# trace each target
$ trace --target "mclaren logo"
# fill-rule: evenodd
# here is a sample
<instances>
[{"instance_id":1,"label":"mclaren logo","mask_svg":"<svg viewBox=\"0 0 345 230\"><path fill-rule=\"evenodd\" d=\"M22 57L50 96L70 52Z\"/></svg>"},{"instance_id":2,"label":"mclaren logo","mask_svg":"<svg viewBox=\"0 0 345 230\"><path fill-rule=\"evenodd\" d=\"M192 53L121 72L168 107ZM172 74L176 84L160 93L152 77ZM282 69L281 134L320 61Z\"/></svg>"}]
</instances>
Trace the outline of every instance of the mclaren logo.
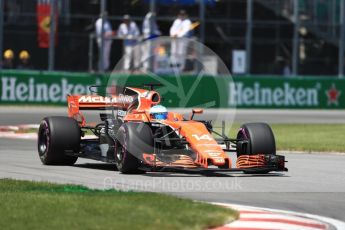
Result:
<instances>
[{"instance_id":1,"label":"mclaren logo","mask_svg":"<svg viewBox=\"0 0 345 230\"><path fill-rule=\"evenodd\" d=\"M94 96L81 96L79 99L79 103L131 103L133 100L133 98L134 97L121 94L120 95L112 97Z\"/></svg>"}]
</instances>

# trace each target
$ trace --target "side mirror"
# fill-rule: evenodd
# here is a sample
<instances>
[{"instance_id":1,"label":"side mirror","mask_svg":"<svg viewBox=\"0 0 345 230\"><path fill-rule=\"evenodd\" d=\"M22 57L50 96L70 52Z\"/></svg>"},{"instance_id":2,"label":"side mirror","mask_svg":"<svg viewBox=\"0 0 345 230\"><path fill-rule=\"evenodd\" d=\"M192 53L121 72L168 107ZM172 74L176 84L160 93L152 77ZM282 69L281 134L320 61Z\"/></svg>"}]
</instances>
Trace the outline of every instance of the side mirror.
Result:
<instances>
[{"instance_id":1,"label":"side mirror","mask_svg":"<svg viewBox=\"0 0 345 230\"><path fill-rule=\"evenodd\" d=\"M202 114L203 113L203 109L199 109L201 108L197 109L192 109L192 113L190 117L190 120L193 120L194 115L197 114Z\"/></svg>"}]
</instances>

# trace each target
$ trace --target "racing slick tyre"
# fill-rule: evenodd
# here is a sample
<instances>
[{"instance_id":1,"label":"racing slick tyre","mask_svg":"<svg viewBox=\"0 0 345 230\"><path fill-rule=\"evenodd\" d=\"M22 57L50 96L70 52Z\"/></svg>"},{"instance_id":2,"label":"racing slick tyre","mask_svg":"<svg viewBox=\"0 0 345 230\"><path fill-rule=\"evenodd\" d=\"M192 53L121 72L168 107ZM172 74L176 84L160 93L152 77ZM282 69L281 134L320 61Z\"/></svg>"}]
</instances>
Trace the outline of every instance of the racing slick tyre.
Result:
<instances>
[{"instance_id":1,"label":"racing slick tyre","mask_svg":"<svg viewBox=\"0 0 345 230\"><path fill-rule=\"evenodd\" d=\"M139 169L142 164L142 153L154 153L153 142L153 135L151 129L148 125L144 123L139 123L131 122L129 123L124 123L120 128L117 134L117 146L115 152L115 163L118 169L121 173L130 174L135 174L144 173L144 171Z\"/></svg>"},{"instance_id":2,"label":"racing slick tyre","mask_svg":"<svg viewBox=\"0 0 345 230\"><path fill-rule=\"evenodd\" d=\"M237 139L242 141L237 141L237 157L244 155L266 154L276 155L276 148L274 135L269 125L265 123L248 123L242 125L237 135ZM255 173L267 173L270 171L264 170L256 170Z\"/></svg>"},{"instance_id":3,"label":"racing slick tyre","mask_svg":"<svg viewBox=\"0 0 345 230\"><path fill-rule=\"evenodd\" d=\"M78 157L65 155L65 151L73 153L78 152L80 147L81 131L77 121L73 119L68 117L58 116L52 117L46 117L41 121L38 133L38 153L41 160L43 164L48 165L73 165L77 161Z\"/></svg>"},{"instance_id":4,"label":"racing slick tyre","mask_svg":"<svg viewBox=\"0 0 345 230\"><path fill-rule=\"evenodd\" d=\"M244 154L249 155L261 153L262 154L276 154L275 138L271 129L269 125L265 123L248 123L242 125L237 135L237 139L247 141L247 145L240 142L237 146L237 157Z\"/></svg>"}]
</instances>

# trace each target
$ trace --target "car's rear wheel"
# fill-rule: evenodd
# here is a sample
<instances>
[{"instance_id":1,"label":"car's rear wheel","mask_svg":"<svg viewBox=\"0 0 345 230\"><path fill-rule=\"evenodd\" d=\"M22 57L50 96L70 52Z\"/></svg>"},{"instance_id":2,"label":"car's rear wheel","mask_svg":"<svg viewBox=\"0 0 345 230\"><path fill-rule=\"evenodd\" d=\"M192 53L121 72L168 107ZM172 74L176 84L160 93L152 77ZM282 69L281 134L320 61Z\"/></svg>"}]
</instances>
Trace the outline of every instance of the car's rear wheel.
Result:
<instances>
[{"instance_id":1,"label":"car's rear wheel","mask_svg":"<svg viewBox=\"0 0 345 230\"><path fill-rule=\"evenodd\" d=\"M124 123L120 128L117 134L117 145L115 149L115 163L119 171L127 174L144 173L144 171L139 169L142 165L142 153L153 153L153 138L151 130L149 126L144 123Z\"/></svg>"},{"instance_id":2,"label":"car's rear wheel","mask_svg":"<svg viewBox=\"0 0 345 230\"><path fill-rule=\"evenodd\" d=\"M65 152L75 153L79 151L80 145L81 131L77 121L68 117L57 116L53 117L46 117L41 121L38 133L38 140L37 144L39 157L43 164L48 165L73 165L77 161L78 157L66 155Z\"/></svg>"},{"instance_id":3,"label":"car's rear wheel","mask_svg":"<svg viewBox=\"0 0 345 230\"><path fill-rule=\"evenodd\" d=\"M276 148L274 135L269 125L265 123L246 123L248 124L243 124L238 132L237 137L238 140L237 145L237 157L244 155L255 155L260 154L269 155L267 154L276 155ZM270 171L264 170L256 170L255 173L267 173Z\"/></svg>"}]
</instances>

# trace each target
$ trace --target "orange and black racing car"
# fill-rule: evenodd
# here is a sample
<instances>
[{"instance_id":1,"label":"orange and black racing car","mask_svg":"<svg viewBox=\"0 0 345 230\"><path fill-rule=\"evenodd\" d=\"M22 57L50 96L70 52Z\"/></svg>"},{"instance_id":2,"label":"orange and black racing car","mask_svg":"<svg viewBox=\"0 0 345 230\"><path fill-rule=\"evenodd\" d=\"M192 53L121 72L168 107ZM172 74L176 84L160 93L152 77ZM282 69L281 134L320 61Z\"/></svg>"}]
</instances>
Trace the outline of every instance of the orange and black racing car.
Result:
<instances>
[{"instance_id":1,"label":"orange and black racing car","mask_svg":"<svg viewBox=\"0 0 345 230\"><path fill-rule=\"evenodd\" d=\"M202 113L202 109L193 109L188 119L175 112L168 112L164 106L160 105L161 97L154 89L152 84L148 90L134 87L107 87L104 94L99 86L90 86L91 95L68 95L68 117L56 116L43 118L38 133L38 154L44 165L73 165L79 157L92 159L115 164L118 170L123 173L139 173L157 171L196 173L232 172L239 171L247 173L267 173L273 171L286 171L284 156L276 155L275 139L271 129L266 123L253 123L243 124L239 130L236 138L230 138L223 133L217 132L212 125L212 121L194 119L194 115ZM100 122L92 124L87 122L81 110L99 110ZM235 166L228 154L228 152L234 152L237 156Z\"/></svg>"}]
</instances>

